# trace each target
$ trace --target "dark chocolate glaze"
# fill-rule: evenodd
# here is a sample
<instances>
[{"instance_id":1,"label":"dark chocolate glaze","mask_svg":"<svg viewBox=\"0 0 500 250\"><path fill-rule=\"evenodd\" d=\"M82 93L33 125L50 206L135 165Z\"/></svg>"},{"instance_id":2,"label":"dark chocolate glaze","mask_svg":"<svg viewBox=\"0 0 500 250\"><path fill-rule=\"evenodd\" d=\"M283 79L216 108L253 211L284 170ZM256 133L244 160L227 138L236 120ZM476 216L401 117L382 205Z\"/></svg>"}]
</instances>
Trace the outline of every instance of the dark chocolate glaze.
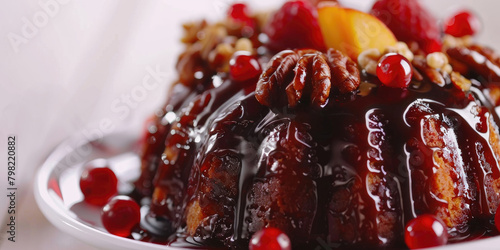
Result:
<instances>
[{"instance_id":1,"label":"dark chocolate glaze","mask_svg":"<svg viewBox=\"0 0 500 250\"><path fill-rule=\"evenodd\" d=\"M173 122L170 114L174 114L174 111L178 110L186 100L192 100L196 94L191 91L188 87L182 84L175 84L171 90L167 103L163 109L159 110L154 114L152 124L147 124L147 129L143 144L141 155L141 175L138 180L135 181L136 191L139 197L144 197L151 196L154 188L152 184L152 179L153 179L160 161L161 155L165 148L164 142Z\"/></svg>"},{"instance_id":2,"label":"dark chocolate glaze","mask_svg":"<svg viewBox=\"0 0 500 250\"><path fill-rule=\"evenodd\" d=\"M151 205L151 217L171 221L174 228L193 235L191 241L172 236L171 245L191 246L192 241L215 247L246 247L252 234L264 227L271 226L281 228L292 238L294 247L328 246L334 248L353 248L366 246L395 247L404 248L403 235L405 224L411 219L426 213L437 214L448 226L452 242L489 235L494 231L491 221L500 200L498 193L500 174L498 162L498 116L483 94L483 88L476 81L470 92L464 92L449 84L441 87L429 82L415 82L407 89L398 89L379 86L378 80L364 75L365 80L375 84L368 92L343 95L333 93L327 105L320 109L302 104L291 110L286 107L272 110L259 104L251 91L255 88L253 81L238 83L227 79L221 86L193 95L191 90L185 89L175 95L185 97L182 105L172 105L176 118L171 124L166 124L158 138L166 138L167 148L175 149L175 163L167 159L162 144L155 144L148 152L164 151L152 185L165 194L154 193ZM147 189L142 184L137 182L138 188Z\"/></svg>"}]
</instances>

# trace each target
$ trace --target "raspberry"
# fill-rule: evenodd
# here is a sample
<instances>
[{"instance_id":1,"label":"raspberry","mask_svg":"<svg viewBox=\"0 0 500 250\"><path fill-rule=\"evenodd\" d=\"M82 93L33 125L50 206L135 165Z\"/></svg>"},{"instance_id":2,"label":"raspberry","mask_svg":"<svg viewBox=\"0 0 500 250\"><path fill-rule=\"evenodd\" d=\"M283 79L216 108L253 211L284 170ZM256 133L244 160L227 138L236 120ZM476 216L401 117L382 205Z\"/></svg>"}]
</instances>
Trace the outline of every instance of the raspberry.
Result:
<instances>
[{"instance_id":1,"label":"raspberry","mask_svg":"<svg viewBox=\"0 0 500 250\"><path fill-rule=\"evenodd\" d=\"M318 22L318 15L316 9L307 1L299 1L288 1L271 17L269 26L264 28L264 33L268 35L269 39L267 46L272 50L277 51L288 49L310 48L322 51L325 51L325 46L320 28Z\"/></svg>"},{"instance_id":2,"label":"raspberry","mask_svg":"<svg viewBox=\"0 0 500 250\"><path fill-rule=\"evenodd\" d=\"M472 13L468 11L460 11L446 21L445 26L445 33L456 37L471 36L476 34L481 28L481 23L477 17Z\"/></svg>"},{"instance_id":3,"label":"raspberry","mask_svg":"<svg viewBox=\"0 0 500 250\"><path fill-rule=\"evenodd\" d=\"M441 35L437 20L431 15L429 11L419 4L418 0L378 0L372 7L371 13L387 25L398 39L407 42L415 41L424 52L429 53L441 51Z\"/></svg>"}]
</instances>

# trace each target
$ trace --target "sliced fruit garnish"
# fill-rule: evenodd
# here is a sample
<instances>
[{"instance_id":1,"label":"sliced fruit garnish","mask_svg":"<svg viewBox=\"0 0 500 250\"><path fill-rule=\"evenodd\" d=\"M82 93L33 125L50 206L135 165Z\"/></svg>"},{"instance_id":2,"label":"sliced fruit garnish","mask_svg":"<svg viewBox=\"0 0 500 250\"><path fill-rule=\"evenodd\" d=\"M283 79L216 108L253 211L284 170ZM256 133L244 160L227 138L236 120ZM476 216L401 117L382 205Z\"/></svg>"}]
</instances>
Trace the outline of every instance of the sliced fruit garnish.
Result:
<instances>
[{"instance_id":1,"label":"sliced fruit garnish","mask_svg":"<svg viewBox=\"0 0 500 250\"><path fill-rule=\"evenodd\" d=\"M385 24L375 17L369 14L357 10L341 7L337 5L322 5L318 10L319 22L326 46L330 48L334 48L346 54L356 62L359 54L365 50L375 48L383 52L386 47L395 45L397 41L393 33L389 30Z\"/></svg>"}]
</instances>

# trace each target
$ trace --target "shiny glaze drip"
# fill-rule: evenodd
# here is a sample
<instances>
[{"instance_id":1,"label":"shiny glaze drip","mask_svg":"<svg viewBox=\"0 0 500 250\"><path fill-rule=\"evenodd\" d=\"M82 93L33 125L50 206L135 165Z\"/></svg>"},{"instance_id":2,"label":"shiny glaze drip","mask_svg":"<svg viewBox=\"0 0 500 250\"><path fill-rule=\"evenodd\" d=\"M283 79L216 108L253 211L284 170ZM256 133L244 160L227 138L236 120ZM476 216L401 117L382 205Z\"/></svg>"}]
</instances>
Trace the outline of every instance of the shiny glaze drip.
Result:
<instances>
[{"instance_id":1,"label":"shiny glaze drip","mask_svg":"<svg viewBox=\"0 0 500 250\"><path fill-rule=\"evenodd\" d=\"M224 106L226 101L232 97L235 93L249 91L244 89L244 83L238 84L232 84L224 83L218 87L209 89L194 97L188 104L184 106L178 111L165 140L165 149L163 153L155 176L153 182L155 189L153 193L151 205L151 212L156 216L162 217L173 222L174 227L182 226L184 218L183 214L186 204L187 197L185 196L186 188L186 184L191 171L191 167L197 158L193 156L199 151L200 142L205 140L206 136L206 122L214 113L219 107Z\"/></svg>"},{"instance_id":2,"label":"shiny glaze drip","mask_svg":"<svg viewBox=\"0 0 500 250\"><path fill-rule=\"evenodd\" d=\"M153 117L151 124L146 124L147 130L144 139L141 155L141 175L138 180L136 180L134 184L136 188L134 196L138 198L143 197L151 196L154 188L152 181L159 165L162 152L164 151L166 137L171 128L171 125L176 116L174 111L178 110L187 101L191 101L196 95L187 86L180 84L176 84L171 88L171 93L164 108L158 111Z\"/></svg>"}]
</instances>

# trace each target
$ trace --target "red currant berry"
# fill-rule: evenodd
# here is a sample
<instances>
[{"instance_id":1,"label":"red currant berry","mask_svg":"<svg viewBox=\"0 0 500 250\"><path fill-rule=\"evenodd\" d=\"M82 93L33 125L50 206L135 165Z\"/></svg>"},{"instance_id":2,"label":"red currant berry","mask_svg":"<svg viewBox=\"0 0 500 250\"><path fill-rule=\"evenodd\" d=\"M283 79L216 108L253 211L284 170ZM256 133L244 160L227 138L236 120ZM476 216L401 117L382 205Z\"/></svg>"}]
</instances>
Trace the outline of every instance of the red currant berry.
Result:
<instances>
[{"instance_id":1,"label":"red currant berry","mask_svg":"<svg viewBox=\"0 0 500 250\"><path fill-rule=\"evenodd\" d=\"M280 230L276 228L266 228L259 231L253 235L250 241L249 248L251 250L291 250L291 242L289 238L285 233Z\"/></svg>"},{"instance_id":2,"label":"red currant berry","mask_svg":"<svg viewBox=\"0 0 500 250\"><path fill-rule=\"evenodd\" d=\"M230 61L230 74L233 80L238 81L245 81L250 79L257 78L261 74L262 70L260 65L256 58L249 53L244 51L237 51L233 56Z\"/></svg>"},{"instance_id":3,"label":"red currant berry","mask_svg":"<svg viewBox=\"0 0 500 250\"><path fill-rule=\"evenodd\" d=\"M481 27L481 23L477 17L472 13L468 11L461 11L456 14L446 21L445 26L445 33L457 37L470 36L474 35L480 31Z\"/></svg>"},{"instance_id":4,"label":"red currant berry","mask_svg":"<svg viewBox=\"0 0 500 250\"><path fill-rule=\"evenodd\" d=\"M376 72L379 79L383 84L390 87L399 88L407 88L412 78L413 73L411 65L409 61L403 56L399 54L395 53L388 53L382 57L379 61Z\"/></svg>"},{"instance_id":5,"label":"red currant berry","mask_svg":"<svg viewBox=\"0 0 500 250\"><path fill-rule=\"evenodd\" d=\"M237 22L242 23L248 26L253 27L254 23L253 19L249 16L249 11L247 5L243 3L234 3L228 10L228 17Z\"/></svg>"},{"instance_id":6,"label":"red currant berry","mask_svg":"<svg viewBox=\"0 0 500 250\"><path fill-rule=\"evenodd\" d=\"M111 197L117 193L117 178L113 171L107 167L105 161L95 161L89 165L83 172L80 179L80 188L84 196L84 199L87 203L100 206L104 205Z\"/></svg>"},{"instance_id":7,"label":"red currant berry","mask_svg":"<svg viewBox=\"0 0 500 250\"><path fill-rule=\"evenodd\" d=\"M101 220L104 226L109 233L122 237L126 237L130 235L134 227L140 223L141 216L140 215L140 207L134 200L127 196L116 196L107 203L103 208L101 215Z\"/></svg>"},{"instance_id":8,"label":"red currant berry","mask_svg":"<svg viewBox=\"0 0 500 250\"><path fill-rule=\"evenodd\" d=\"M440 219L433 215L422 215L408 222L405 232L405 241L407 245L410 249L424 248L438 246L447 244L448 238L447 229L443 222Z\"/></svg>"}]
</instances>

